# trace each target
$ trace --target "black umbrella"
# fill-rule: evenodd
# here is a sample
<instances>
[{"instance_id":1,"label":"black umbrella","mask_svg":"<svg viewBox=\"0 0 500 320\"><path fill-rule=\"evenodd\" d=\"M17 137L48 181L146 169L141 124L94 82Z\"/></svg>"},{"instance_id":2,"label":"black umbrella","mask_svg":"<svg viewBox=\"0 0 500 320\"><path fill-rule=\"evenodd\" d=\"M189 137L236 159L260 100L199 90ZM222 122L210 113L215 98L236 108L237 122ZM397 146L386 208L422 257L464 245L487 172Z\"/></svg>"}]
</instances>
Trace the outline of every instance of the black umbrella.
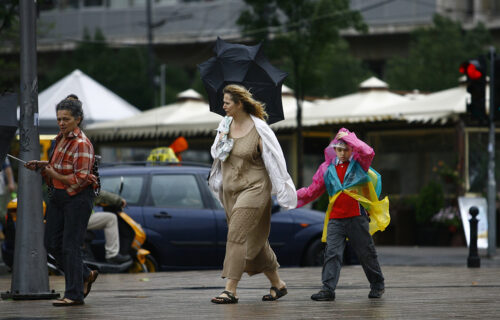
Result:
<instances>
[{"instance_id":1,"label":"black umbrella","mask_svg":"<svg viewBox=\"0 0 500 320\"><path fill-rule=\"evenodd\" d=\"M271 124L284 119L282 103L281 90L283 82L288 74L272 66L264 55L262 47L262 43L254 46L250 46L228 43L218 37L214 50L216 56L202 63L198 66L204 86L208 94L209 103L211 111L224 116L225 112L223 109L223 95L222 91L225 86L229 84L240 84L247 88L253 95L256 100L265 103L265 109L269 116L268 123Z\"/></svg>"}]
</instances>

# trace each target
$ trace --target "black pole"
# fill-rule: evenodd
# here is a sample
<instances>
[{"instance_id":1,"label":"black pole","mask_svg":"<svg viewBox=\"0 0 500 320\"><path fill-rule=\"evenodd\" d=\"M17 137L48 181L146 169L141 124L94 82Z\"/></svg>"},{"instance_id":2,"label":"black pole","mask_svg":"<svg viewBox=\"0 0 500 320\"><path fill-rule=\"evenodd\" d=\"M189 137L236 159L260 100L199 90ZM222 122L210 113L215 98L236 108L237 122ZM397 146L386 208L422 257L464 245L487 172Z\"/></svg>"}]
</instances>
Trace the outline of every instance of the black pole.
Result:
<instances>
[{"instance_id":1,"label":"black pole","mask_svg":"<svg viewBox=\"0 0 500 320\"><path fill-rule=\"evenodd\" d=\"M50 299L56 298L60 295L49 290L47 255L43 244L44 232L42 205L41 177L39 173L27 169L20 165L18 173L18 183L19 187L14 260L11 287L11 291L1 294L3 299L11 298L17 300ZM39 160L40 154L40 149L38 127L38 93L36 47L36 0L25 0L20 2L20 46L21 83L20 140L20 158L24 160Z\"/></svg>"},{"instance_id":2,"label":"black pole","mask_svg":"<svg viewBox=\"0 0 500 320\"><path fill-rule=\"evenodd\" d=\"M297 125L296 132L297 160L296 166L297 178L296 184L297 188L301 188L303 185L303 162L304 156L303 137L302 114L302 105L304 100L304 96L302 90L301 76L299 73L299 67L296 62L294 66L294 71L296 79L295 97L297 106L296 119Z\"/></svg>"},{"instance_id":3,"label":"black pole","mask_svg":"<svg viewBox=\"0 0 500 320\"><path fill-rule=\"evenodd\" d=\"M496 191L495 168L495 111L496 107L495 94L495 76L494 68L495 62L495 48L490 46L490 87L489 118L489 131L488 154L488 177L487 181L488 187L487 186L488 209L487 213L488 219L488 247L487 249L488 257L494 256L496 252Z\"/></svg>"},{"instance_id":4,"label":"black pole","mask_svg":"<svg viewBox=\"0 0 500 320\"><path fill-rule=\"evenodd\" d=\"M147 29L147 35L148 41L147 45L148 49L148 76L151 88L152 88L152 95L151 100L152 104L151 107L156 107L155 96L155 92L154 69L154 63L153 40L153 33L151 5L151 0L146 0L146 7Z\"/></svg>"},{"instance_id":5,"label":"black pole","mask_svg":"<svg viewBox=\"0 0 500 320\"><path fill-rule=\"evenodd\" d=\"M467 261L467 266L470 268L480 268L480 259L478 255L477 241L478 231L478 219L475 217L480 213L477 207L474 206L469 209L469 212L472 217L469 221L470 221L470 234L469 251L469 255Z\"/></svg>"}]
</instances>

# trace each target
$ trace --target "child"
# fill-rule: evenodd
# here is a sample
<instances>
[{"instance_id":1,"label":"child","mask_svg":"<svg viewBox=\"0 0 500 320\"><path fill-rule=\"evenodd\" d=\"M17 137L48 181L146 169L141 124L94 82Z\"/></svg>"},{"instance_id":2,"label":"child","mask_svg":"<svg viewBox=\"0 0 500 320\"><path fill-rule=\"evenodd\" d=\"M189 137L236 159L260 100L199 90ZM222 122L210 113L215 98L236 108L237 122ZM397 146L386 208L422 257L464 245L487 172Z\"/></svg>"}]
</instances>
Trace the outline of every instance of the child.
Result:
<instances>
[{"instance_id":1,"label":"child","mask_svg":"<svg viewBox=\"0 0 500 320\"><path fill-rule=\"evenodd\" d=\"M380 298L385 291L384 280L378 261L374 244L371 234L378 230L384 230L389 223L388 202L387 196L382 202L378 200L381 188L380 175L370 168L374 155L373 149L365 143L357 138L355 134L342 127L337 134L335 138L325 150L325 160L318 169L313 178L313 183L308 187L297 190L298 208L316 199L326 190L329 195L329 204L325 218L325 225L322 241L327 243L325 250L325 260L323 265L322 276L323 288L317 293L312 295L311 299L318 301L330 301L335 299L335 290L338 282L346 240L348 238L356 253L370 284L371 289L368 298Z\"/></svg>"}]
</instances>

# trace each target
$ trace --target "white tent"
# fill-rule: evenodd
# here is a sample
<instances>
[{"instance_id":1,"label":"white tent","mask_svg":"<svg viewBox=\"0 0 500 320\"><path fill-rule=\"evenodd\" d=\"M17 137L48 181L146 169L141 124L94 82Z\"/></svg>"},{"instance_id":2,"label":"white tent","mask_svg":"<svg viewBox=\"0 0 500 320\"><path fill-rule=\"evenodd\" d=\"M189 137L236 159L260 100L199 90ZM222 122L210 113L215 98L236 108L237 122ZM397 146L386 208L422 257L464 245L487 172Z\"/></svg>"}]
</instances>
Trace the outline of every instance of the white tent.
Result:
<instances>
[{"instance_id":1,"label":"white tent","mask_svg":"<svg viewBox=\"0 0 500 320\"><path fill-rule=\"evenodd\" d=\"M274 129L295 128L297 124L296 120L297 112L297 101L292 90L288 86L283 85L282 90L282 102L283 106L284 120L278 122L271 125L272 128ZM302 101L302 113L311 109L314 108L314 104L309 101Z\"/></svg>"},{"instance_id":2,"label":"white tent","mask_svg":"<svg viewBox=\"0 0 500 320\"><path fill-rule=\"evenodd\" d=\"M209 106L196 91L190 89L183 92L179 93L177 102L166 106L155 108L129 118L116 121L102 123L91 125L86 128L86 132L94 138L105 140L115 139L150 138L160 135L186 135L207 134L214 131L222 118L221 116L210 111ZM273 129L292 128L296 127L296 101L290 88L283 86L282 90L283 94L282 100L285 119L272 125ZM313 108L313 103L304 100L303 105L303 111Z\"/></svg>"},{"instance_id":3,"label":"white tent","mask_svg":"<svg viewBox=\"0 0 500 320\"><path fill-rule=\"evenodd\" d=\"M215 129L222 118L220 115L210 112L208 104L204 102L200 94L190 89L178 94L178 101L172 104L148 110L140 114L118 121L107 122L88 126L86 132L93 137L100 139L115 139L150 138L159 135L170 135L206 133Z\"/></svg>"},{"instance_id":4,"label":"white tent","mask_svg":"<svg viewBox=\"0 0 500 320\"><path fill-rule=\"evenodd\" d=\"M458 118L459 114L466 112L466 105L470 95L467 91L465 85L461 85L457 87L433 93L425 96L418 99L392 105L381 108L379 112L387 114L391 114L396 118L410 122L417 122L444 123L450 120L454 120Z\"/></svg>"},{"instance_id":5,"label":"white tent","mask_svg":"<svg viewBox=\"0 0 500 320\"><path fill-rule=\"evenodd\" d=\"M77 69L48 88L39 94L39 111L40 129L41 133L55 133L58 131L56 117L55 106L63 99L70 94L76 94L83 103L84 118L84 124L88 124L114 120L130 117L139 113L139 110L79 70Z\"/></svg>"},{"instance_id":6,"label":"white tent","mask_svg":"<svg viewBox=\"0 0 500 320\"><path fill-rule=\"evenodd\" d=\"M390 92L386 83L374 77L372 77L361 83L359 87L361 89L356 93L347 95L337 98L316 100L314 107L304 111L303 122L305 126L310 126L334 123L362 122L388 120L393 119L393 114L385 112L381 112L382 108L389 106L407 102L409 98Z\"/></svg>"},{"instance_id":7,"label":"white tent","mask_svg":"<svg viewBox=\"0 0 500 320\"><path fill-rule=\"evenodd\" d=\"M468 94L463 86L458 87L427 95L418 95L418 99L403 96L393 93L388 90L387 84L376 78L371 78L360 84L359 92L334 99L303 102L303 126L307 127L335 123L367 122L388 120L421 121L444 121L461 113L465 112L466 101ZM189 89L179 94L177 103L149 110L137 115L118 121L113 121L90 125L86 129L86 133L95 138L102 140L150 138L165 135L169 136L184 135L204 135L212 133L220 121L221 116L209 111L209 106L195 90ZM282 99L285 119L272 125L273 129L296 128L296 100L288 86L283 86L283 95Z\"/></svg>"}]
</instances>

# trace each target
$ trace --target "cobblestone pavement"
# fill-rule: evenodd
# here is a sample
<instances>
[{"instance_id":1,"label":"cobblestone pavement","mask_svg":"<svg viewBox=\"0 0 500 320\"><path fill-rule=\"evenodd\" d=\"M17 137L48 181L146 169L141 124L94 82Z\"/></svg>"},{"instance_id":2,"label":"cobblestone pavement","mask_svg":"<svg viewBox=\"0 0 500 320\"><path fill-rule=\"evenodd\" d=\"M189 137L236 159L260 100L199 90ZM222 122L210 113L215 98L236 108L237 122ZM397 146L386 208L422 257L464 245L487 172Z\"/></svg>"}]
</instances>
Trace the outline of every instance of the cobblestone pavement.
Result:
<instances>
[{"instance_id":1,"label":"cobblestone pavement","mask_svg":"<svg viewBox=\"0 0 500 320\"><path fill-rule=\"evenodd\" d=\"M282 268L279 272L288 285L289 294L278 301L272 302L261 302L262 295L267 293L269 285L264 276L244 277L240 283L238 294L241 301L235 305L214 305L209 299L223 290L224 283L218 270L152 273L148 274L103 274L99 276L83 306L59 308L54 308L48 300L20 301L0 300L0 319L7 319L290 319L342 319L351 318L374 319L440 319L451 318L474 319L489 319L498 318L500 294L500 268L495 266L476 269L470 269L464 266L403 266L381 265L386 281L386 292L382 299L368 299L369 287L361 266L344 266L334 302L317 302L310 300L310 295L319 289L321 268ZM65 280L60 276L50 276L50 288L62 293ZM10 289L10 275L2 275L0 279L0 288L2 292Z\"/></svg>"}]
</instances>

